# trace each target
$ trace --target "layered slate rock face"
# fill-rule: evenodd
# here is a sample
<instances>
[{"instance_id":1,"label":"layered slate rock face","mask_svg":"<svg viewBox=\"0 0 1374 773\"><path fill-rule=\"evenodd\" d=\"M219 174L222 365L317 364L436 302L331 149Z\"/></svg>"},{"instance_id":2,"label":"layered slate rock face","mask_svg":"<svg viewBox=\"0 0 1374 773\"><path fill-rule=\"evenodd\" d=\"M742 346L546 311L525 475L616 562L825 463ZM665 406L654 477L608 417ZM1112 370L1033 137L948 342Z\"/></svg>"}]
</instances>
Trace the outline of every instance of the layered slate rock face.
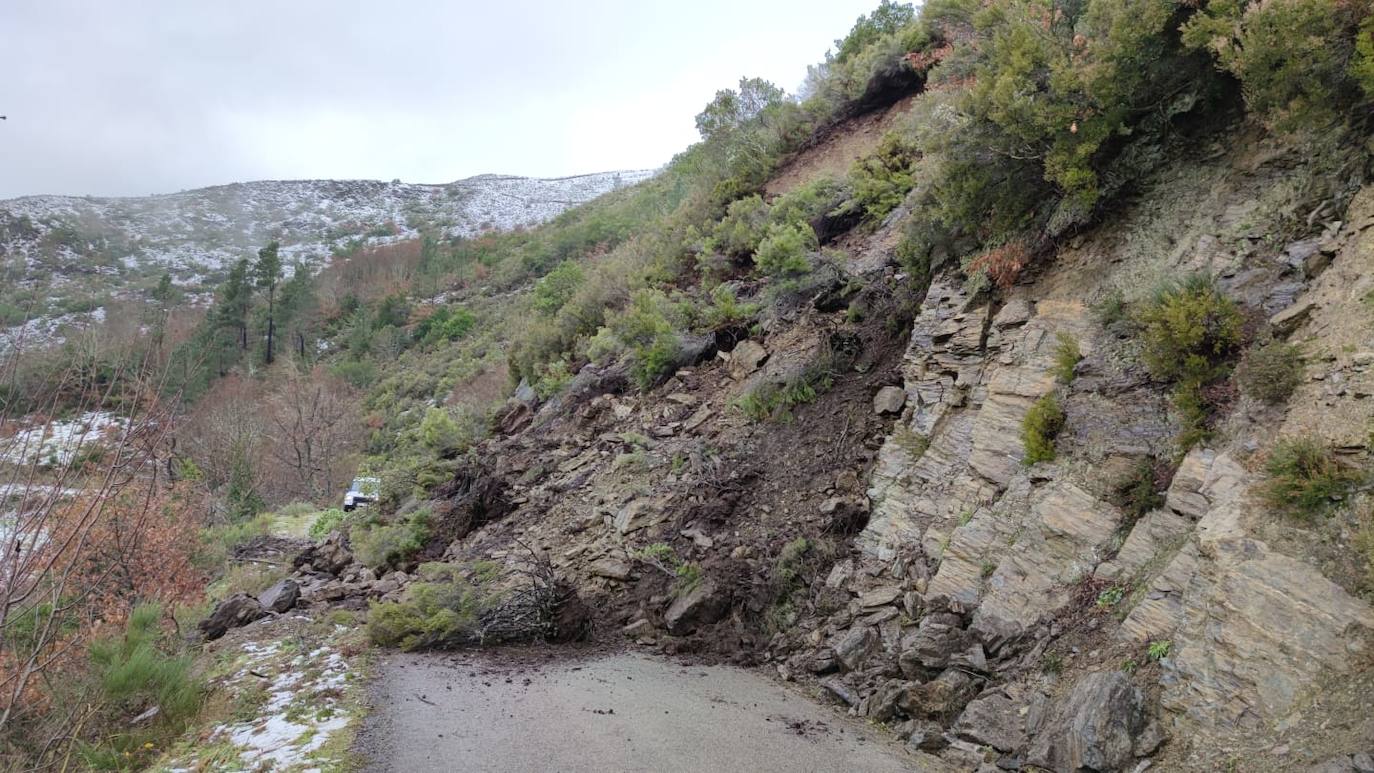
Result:
<instances>
[{"instance_id":1,"label":"layered slate rock face","mask_svg":"<svg viewBox=\"0 0 1374 773\"><path fill-rule=\"evenodd\" d=\"M1191 448L1163 484L1159 506L1146 512L1121 506L1122 473L1175 454L1168 384L1154 383L1141 367L1130 336L1103 325L1086 304L1116 285L1198 270L1213 274L1232 297L1266 315L1299 306L1270 333L1318 342L1345 324L1341 309L1374 287L1363 268L1374 253L1374 190L1356 198L1365 220L1327 226L1330 262L1264 265L1251 251L1226 251L1225 229L1240 227L1243 195L1221 184L1208 195L1236 198L1212 215L1202 210L1178 233L1179 247L1150 266L1112 265L1085 245L1076 265L1057 265L994 305L965 291L961 278L936 279L916 320L903 365L905 399L896 429L879 450L869 489L871 519L857 540L862 558L842 563L826 582L827 599L849 592L849 607L831 615L811 637L820 647L810 663L832 662L850 711L896 727L913 750L934 751L951 762L1016 769L1031 765L1051 770L1132 770L1144 756L1169 753L1167 769L1212 769L1226 753L1265 754L1312 709L1317 686L1352 678L1366 685L1374 657L1374 608L1309 547L1322 539L1348 551L1349 532L1321 537L1314 526L1282 521L1249 494L1263 478L1262 454L1280 434L1316 433L1343 450L1353 448L1350 427L1365 428L1374 416L1364 375L1374 356L1331 356L1285 409L1241 403L1209 444ZM1021 423L1034 401L1055 392L1068 415L1055 462L1024 465ZM1068 386L1054 378L1055 350L1066 336L1085 354ZM1368 750L1329 748L1345 765ZM883 621L881 601L900 615Z\"/></svg>"}]
</instances>

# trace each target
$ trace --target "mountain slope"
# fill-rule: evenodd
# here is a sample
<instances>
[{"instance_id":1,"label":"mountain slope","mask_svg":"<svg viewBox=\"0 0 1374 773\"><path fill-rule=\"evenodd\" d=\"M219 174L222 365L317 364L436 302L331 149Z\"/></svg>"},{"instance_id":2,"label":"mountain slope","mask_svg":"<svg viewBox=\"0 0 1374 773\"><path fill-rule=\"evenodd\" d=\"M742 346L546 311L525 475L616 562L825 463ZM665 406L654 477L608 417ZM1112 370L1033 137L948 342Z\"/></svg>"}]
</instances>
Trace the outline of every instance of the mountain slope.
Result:
<instances>
[{"instance_id":1,"label":"mountain slope","mask_svg":"<svg viewBox=\"0 0 1374 773\"><path fill-rule=\"evenodd\" d=\"M0 275L9 291L0 291L0 323L15 325L30 319L29 334L50 338L61 321L76 322L97 311L108 297L135 297L154 286L164 271L190 293L208 291L230 262L250 255L273 238L282 242L283 261L317 268L333 254L365 246L416 238L422 230L436 236L471 236L490 230L506 230L543 223L570 207L653 175L651 171L635 170L546 179L489 174L436 185L358 180L265 181L240 183L148 197L114 198L35 196L0 201Z\"/></svg>"}]
</instances>

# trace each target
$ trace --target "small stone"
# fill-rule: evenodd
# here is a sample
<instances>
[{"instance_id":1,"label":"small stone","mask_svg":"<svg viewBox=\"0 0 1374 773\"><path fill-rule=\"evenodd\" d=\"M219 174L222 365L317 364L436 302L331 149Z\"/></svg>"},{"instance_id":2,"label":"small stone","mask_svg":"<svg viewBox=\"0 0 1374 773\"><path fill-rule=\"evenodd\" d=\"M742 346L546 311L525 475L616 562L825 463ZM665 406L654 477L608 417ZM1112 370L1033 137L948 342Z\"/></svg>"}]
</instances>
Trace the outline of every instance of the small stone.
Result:
<instances>
[{"instance_id":1,"label":"small stone","mask_svg":"<svg viewBox=\"0 0 1374 773\"><path fill-rule=\"evenodd\" d=\"M748 375L758 369L768 358L769 354L765 348L753 340L745 340L738 343L731 353L731 366L737 375Z\"/></svg>"},{"instance_id":2,"label":"small stone","mask_svg":"<svg viewBox=\"0 0 1374 773\"><path fill-rule=\"evenodd\" d=\"M627 580L631 573L631 568L626 562L612 558L603 558L593 563L590 568L590 573L595 576L621 581Z\"/></svg>"},{"instance_id":3,"label":"small stone","mask_svg":"<svg viewBox=\"0 0 1374 773\"><path fill-rule=\"evenodd\" d=\"M894 603L902 594L902 588L895 586L888 586L871 590L860 595L859 602L862 607L869 608L883 606Z\"/></svg>"},{"instance_id":4,"label":"small stone","mask_svg":"<svg viewBox=\"0 0 1374 773\"><path fill-rule=\"evenodd\" d=\"M855 694L843 681L836 677L832 677L822 681L821 686L827 690L831 695L848 705L853 706L858 703L858 698Z\"/></svg>"},{"instance_id":5,"label":"small stone","mask_svg":"<svg viewBox=\"0 0 1374 773\"><path fill-rule=\"evenodd\" d=\"M1275 333L1281 337L1286 337L1290 335L1307 320L1316 306L1311 300L1301 300L1272 316L1269 321Z\"/></svg>"},{"instance_id":6,"label":"small stone","mask_svg":"<svg viewBox=\"0 0 1374 773\"><path fill-rule=\"evenodd\" d=\"M878 391L873 400L873 409L875 414L895 414L901 411L906 401L906 392L899 386L885 386Z\"/></svg>"},{"instance_id":7,"label":"small stone","mask_svg":"<svg viewBox=\"0 0 1374 773\"><path fill-rule=\"evenodd\" d=\"M653 627L649 620L641 618L623 627L622 632L628 637L636 637L651 632Z\"/></svg>"},{"instance_id":8,"label":"small stone","mask_svg":"<svg viewBox=\"0 0 1374 773\"><path fill-rule=\"evenodd\" d=\"M852 671L859 669L875 651L878 643L877 633L870 627L858 627L849 630L837 639L833 646L836 657L847 671Z\"/></svg>"}]
</instances>

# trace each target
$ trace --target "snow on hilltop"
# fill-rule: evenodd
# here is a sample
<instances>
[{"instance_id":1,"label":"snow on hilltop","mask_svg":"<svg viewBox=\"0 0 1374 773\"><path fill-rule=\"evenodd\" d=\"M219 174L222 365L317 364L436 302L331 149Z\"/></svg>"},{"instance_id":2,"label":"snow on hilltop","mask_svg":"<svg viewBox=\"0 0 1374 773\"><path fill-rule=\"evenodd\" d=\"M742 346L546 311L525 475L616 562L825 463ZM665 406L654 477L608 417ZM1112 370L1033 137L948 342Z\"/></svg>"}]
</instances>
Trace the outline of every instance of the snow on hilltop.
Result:
<instances>
[{"instance_id":1,"label":"snow on hilltop","mask_svg":"<svg viewBox=\"0 0 1374 773\"><path fill-rule=\"evenodd\" d=\"M21 339L27 347L60 341L71 331L103 320L105 305L112 301L140 301L166 271L192 304L207 302L232 261L251 257L270 240L279 240L284 263L318 271L334 253L418 237L421 232L462 236L539 224L578 204L652 176L652 171L619 171L549 179L487 175L436 185L356 180L265 181L233 184L155 196L119 198L32 196L0 201L0 356Z\"/></svg>"},{"instance_id":2,"label":"snow on hilltop","mask_svg":"<svg viewBox=\"0 0 1374 773\"><path fill-rule=\"evenodd\" d=\"M170 194L135 198L103 198L60 196L30 196L0 202L0 261L14 271L17 260L24 260L24 272L51 276L77 273L118 274L170 270L177 281L190 283L217 273L231 261L248 256L272 238L281 240L286 261L297 258L315 266L349 242L376 243L414 237L422 227L456 236L469 236L488 230L534 225L613 189L641 181L654 173L647 171L621 171L551 179L484 175L446 184L432 185L395 182L317 180L238 183Z\"/></svg>"}]
</instances>

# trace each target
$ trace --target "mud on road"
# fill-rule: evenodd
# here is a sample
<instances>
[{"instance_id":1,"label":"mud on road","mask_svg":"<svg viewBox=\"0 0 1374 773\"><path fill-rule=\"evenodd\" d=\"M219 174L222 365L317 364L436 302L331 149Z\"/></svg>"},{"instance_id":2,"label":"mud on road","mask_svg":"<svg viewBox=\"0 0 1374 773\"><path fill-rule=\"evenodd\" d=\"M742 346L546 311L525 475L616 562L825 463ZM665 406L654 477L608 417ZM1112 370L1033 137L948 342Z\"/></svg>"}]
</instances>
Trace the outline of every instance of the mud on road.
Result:
<instances>
[{"instance_id":1,"label":"mud on road","mask_svg":"<svg viewBox=\"0 0 1374 773\"><path fill-rule=\"evenodd\" d=\"M879 730L858 723L758 673L729 666L682 665L644 654L600 653L577 659L509 658L467 653L455 655L392 655L378 664L371 690L372 710L356 746L367 771L598 771L875 771L929 770Z\"/></svg>"}]
</instances>

